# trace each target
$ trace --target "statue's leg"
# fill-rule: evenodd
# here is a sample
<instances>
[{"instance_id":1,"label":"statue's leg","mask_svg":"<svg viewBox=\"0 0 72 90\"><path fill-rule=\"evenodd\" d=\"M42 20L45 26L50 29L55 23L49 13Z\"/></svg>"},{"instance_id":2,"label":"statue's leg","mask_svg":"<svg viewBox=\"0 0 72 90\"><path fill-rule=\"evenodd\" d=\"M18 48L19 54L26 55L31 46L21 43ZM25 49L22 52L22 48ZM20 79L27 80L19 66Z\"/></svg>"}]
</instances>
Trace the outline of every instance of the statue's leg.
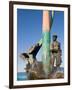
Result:
<instances>
[{"instance_id":1,"label":"statue's leg","mask_svg":"<svg viewBox=\"0 0 72 90\"><path fill-rule=\"evenodd\" d=\"M51 55L51 63L52 71L54 71L55 67L54 65L55 61L55 57L53 53Z\"/></svg>"},{"instance_id":2,"label":"statue's leg","mask_svg":"<svg viewBox=\"0 0 72 90\"><path fill-rule=\"evenodd\" d=\"M60 66L62 61L61 62L61 57L60 53L57 53L56 58L56 66L59 67Z\"/></svg>"}]
</instances>

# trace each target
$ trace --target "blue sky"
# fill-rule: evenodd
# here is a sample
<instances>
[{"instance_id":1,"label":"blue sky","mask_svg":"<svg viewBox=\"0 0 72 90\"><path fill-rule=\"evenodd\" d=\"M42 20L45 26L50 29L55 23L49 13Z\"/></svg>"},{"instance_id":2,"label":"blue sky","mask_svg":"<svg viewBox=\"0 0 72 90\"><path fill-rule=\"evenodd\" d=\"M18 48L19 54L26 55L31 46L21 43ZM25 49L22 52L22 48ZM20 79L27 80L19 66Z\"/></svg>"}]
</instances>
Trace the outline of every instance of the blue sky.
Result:
<instances>
[{"instance_id":1,"label":"blue sky","mask_svg":"<svg viewBox=\"0 0 72 90\"><path fill-rule=\"evenodd\" d=\"M17 46L18 44L17 48L18 56L17 54L18 68L18 72L23 72L24 70L25 64L26 64L24 60L19 57L19 56L22 52L26 52L28 49L29 48L37 42L42 38L42 10L35 10L17 9ZM64 12L62 11L55 11L54 19L53 24L51 30L51 39L52 37L52 36L55 32L58 36L58 39L61 44L62 53L62 67L63 65L64 60L63 58L64 58L63 54L64 50L63 51L64 45ZM41 50L40 50L37 56L37 59L40 60L41 60Z\"/></svg>"}]
</instances>

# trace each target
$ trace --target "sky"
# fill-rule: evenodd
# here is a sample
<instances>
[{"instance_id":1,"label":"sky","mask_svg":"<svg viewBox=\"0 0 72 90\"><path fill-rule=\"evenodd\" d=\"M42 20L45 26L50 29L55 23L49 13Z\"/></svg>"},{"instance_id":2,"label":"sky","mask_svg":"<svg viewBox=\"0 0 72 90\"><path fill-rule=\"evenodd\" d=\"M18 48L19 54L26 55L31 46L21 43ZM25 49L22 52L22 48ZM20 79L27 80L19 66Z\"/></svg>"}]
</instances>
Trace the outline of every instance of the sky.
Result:
<instances>
[{"instance_id":1,"label":"sky","mask_svg":"<svg viewBox=\"0 0 72 90\"><path fill-rule=\"evenodd\" d=\"M17 46L18 44L17 49L17 54L18 52L17 59L17 64L18 72L24 72L24 68L26 64L26 62L22 59L20 58L20 54L27 51L30 47L39 41L42 37L42 10L32 10L28 9L30 10L26 9L17 9ZM57 34L58 36L58 40L61 44L62 54L62 67L64 64L64 12L62 11L55 11L54 18L51 30L50 34L51 32L51 39L53 34ZM40 50L37 56L37 59L41 61L41 50Z\"/></svg>"}]
</instances>

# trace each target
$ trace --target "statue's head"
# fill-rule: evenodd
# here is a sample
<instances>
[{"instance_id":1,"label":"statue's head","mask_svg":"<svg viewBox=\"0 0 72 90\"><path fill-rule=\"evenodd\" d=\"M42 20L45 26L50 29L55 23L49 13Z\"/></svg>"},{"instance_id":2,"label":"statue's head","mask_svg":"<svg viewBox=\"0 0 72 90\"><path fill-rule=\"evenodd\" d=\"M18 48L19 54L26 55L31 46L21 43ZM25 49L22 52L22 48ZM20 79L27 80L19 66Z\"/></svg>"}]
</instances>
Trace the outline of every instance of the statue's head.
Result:
<instances>
[{"instance_id":1,"label":"statue's head","mask_svg":"<svg viewBox=\"0 0 72 90\"><path fill-rule=\"evenodd\" d=\"M53 35L53 41L56 41L57 39L57 35Z\"/></svg>"}]
</instances>

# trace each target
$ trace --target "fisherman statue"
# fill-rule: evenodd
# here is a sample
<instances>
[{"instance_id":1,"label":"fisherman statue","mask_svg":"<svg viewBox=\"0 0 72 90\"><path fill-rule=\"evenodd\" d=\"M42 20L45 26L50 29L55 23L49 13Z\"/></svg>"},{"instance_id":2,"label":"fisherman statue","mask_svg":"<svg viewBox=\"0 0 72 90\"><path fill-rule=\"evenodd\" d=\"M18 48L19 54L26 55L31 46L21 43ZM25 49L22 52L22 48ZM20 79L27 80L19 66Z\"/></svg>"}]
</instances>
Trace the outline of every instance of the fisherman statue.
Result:
<instances>
[{"instance_id":1,"label":"fisherman statue","mask_svg":"<svg viewBox=\"0 0 72 90\"><path fill-rule=\"evenodd\" d=\"M52 41L52 44L50 45L50 52L51 52L51 65L52 65L52 67L54 69L55 66L57 68L60 67L62 60L61 60L61 55L62 55L61 46L60 46L60 42L57 41L57 35L53 35L53 41ZM55 63L56 65L54 66ZM56 62L56 63L55 62Z\"/></svg>"}]
</instances>

